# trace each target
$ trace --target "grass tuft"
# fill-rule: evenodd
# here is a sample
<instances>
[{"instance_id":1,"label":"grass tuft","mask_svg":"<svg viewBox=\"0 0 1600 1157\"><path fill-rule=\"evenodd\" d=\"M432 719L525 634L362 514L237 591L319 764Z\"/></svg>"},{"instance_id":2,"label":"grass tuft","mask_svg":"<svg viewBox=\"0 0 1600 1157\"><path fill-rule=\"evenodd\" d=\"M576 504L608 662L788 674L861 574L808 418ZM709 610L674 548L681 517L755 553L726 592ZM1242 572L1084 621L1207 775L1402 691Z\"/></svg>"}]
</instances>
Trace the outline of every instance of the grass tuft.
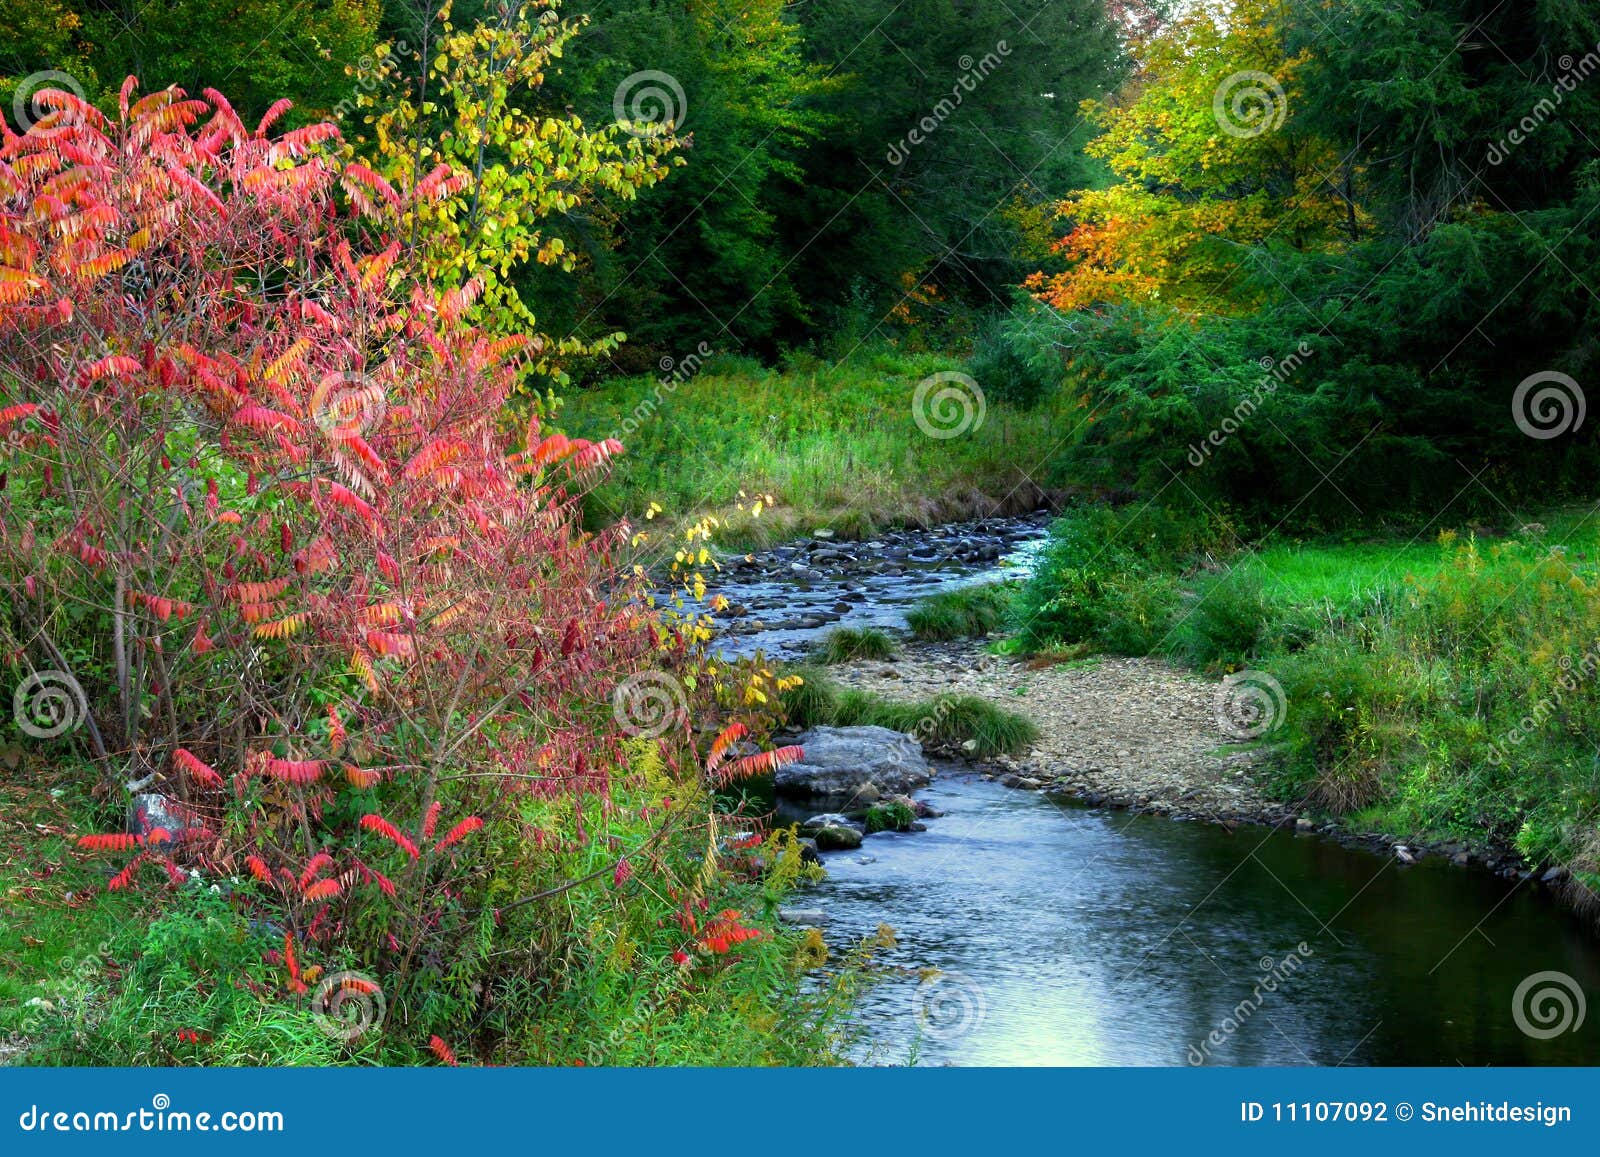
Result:
<instances>
[{"instance_id":1,"label":"grass tuft","mask_svg":"<svg viewBox=\"0 0 1600 1157\"><path fill-rule=\"evenodd\" d=\"M857 689L841 687L825 670L813 667L796 670L805 682L784 695L783 706L789 724L802 728L818 726L879 726L909 734L927 744L962 748L978 758L1021 752L1038 738L1037 727L1028 719L974 695L945 695L926 700L906 702L894 701Z\"/></svg>"},{"instance_id":2,"label":"grass tuft","mask_svg":"<svg viewBox=\"0 0 1600 1157\"><path fill-rule=\"evenodd\" d=\"M893 636L878 628L872 627L857 628L845 626L836 628L821 639L816 649L817 659L826 664L836 664L859 660L888 660L894 658L899 650Z\"/></svg>"},{"instance_id":3,"label":"grass tuft","mask_svg":"<svg viewBox=\"0 0 1600 1157\"><path fill-rule=\"evenodd\" d=\"M967 638L981 638L995 631L1006 619L1015 597L1016 587L1008 583L991 583L940 593L924 599L907 614L907 621L915 638L931 641L945 641Z\"/></svg>"}]
</instances>

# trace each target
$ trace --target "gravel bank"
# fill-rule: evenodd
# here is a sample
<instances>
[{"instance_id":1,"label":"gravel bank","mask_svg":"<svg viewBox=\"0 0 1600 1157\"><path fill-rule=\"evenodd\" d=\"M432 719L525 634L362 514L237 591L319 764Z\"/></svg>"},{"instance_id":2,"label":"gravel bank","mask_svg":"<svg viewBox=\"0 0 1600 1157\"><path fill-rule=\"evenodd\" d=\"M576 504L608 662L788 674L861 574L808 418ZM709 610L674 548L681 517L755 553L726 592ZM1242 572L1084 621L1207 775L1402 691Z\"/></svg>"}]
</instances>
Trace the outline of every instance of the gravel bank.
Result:
<instances>
[{"instance_id":1,"label":"gravel bank","mask_svg":"<svg viewBox=\"0 0 1600 1157\"><path fill-rule=\"evenodd\" d=\"M896 700L920 700L943 694L973 694L1032 719L1041 736L1027 753L979 762L980 770L1014 787L1059 791L1094 804L1210 820L1293 821L1296 813L1268 796L1257 778L1258 752L1228 751L1229 740L1216 719L1216 684L1156 660L1107 657L1078 663L1039 667L987 654L977 642L933 643L908 642L894 661L855 661L831 668L840 682Z\"/></svg>"}]
</instances>

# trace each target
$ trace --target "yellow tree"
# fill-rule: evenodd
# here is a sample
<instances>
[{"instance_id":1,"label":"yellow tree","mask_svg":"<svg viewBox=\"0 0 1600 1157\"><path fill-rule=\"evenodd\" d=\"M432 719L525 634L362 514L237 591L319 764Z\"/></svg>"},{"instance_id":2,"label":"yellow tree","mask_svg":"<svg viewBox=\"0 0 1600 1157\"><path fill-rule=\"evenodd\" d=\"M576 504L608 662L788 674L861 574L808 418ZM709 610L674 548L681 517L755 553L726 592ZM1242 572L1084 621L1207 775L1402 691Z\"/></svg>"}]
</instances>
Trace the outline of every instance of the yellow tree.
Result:
<instances>
[{"instance_id":1,"label":"yellow tree","mask_svg":"<svg viewBox=\"0 0 1600 1157\"><path fill-rule=\"evenodd\" d=\"M1035 275L1027 285L1042 299L1062 310L1124 300L1158 301L1181 308L1227 311L1251 304L1247 280L1237 277L1245 247L1277 242L1303 249L1329 245L1361 227L1342 192L1349 178L1330 146L1295 123L1298 81L1309 55L1287 52L1280 16L1281 0L1241 0L1225 9L1199 7L1135 47L1142 71L1125 89L1108 100L1084 102L1084 114L1102 130L1087 150L1105 162L1117 180L1106 188L1077 191L1058 207L1070 230L1056 245L1066 271Z\"/></svg>"},{"instance_id":2,"label":"yellow tree","mask_svg":"<svg viewBox=\"0 0 1600 1157\"><path fill-rule=\"evenodd\" d=\"M609 125L591 129L573 114L553 115L537 107L538 89L586 20L561 20L554 0L524 0L499 5L471 27L454 27L448 0L416 12L416 42L384 47L378 54L378 81L360 96L366 128L357 145L383 179L408 192L423 186L432 196L399 198L401 233L415 249L426 274L443 287L481 286L471 320L496 333L532 335L533 368L544 380L564 384L563 362L574 356L604 351L624 338L621 332L587 343L540 334L534 310L518 289L518 273L531 262L571 269L575 259L559 237L547 235L543 223L602 194L628 200L666 175L677 140L670 126Z\"/></svg>"}]
</instances>

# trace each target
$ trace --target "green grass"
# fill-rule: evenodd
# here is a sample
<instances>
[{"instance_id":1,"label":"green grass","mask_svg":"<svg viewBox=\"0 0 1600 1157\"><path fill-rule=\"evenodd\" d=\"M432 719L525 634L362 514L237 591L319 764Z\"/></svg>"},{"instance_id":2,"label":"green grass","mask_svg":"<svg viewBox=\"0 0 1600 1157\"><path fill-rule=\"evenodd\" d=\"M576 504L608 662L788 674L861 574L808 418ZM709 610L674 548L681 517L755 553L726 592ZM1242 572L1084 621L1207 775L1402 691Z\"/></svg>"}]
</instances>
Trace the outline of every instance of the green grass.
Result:
<instances>
[{"instance_id":1,"label":"green grass","mask_svg":"<svg viewBox=\"0 0 1600 1157\"><path fill-rule=\"evenodd\" d=\"M907 623L915 637L922 640L943 641L966 638L983 638L996 630L1005 622L1017 589L1009 583L991 583L940 593L921 600L907 615Z\"/></svg>"},{"instance_id":2,"label":"green grass","mask_svg":"<svg viewBox=\"0 0 1600 1157\"><path fill-rule=\"evenodd\" d=\"M817 659L825 664L836 664L859 660L890 660L899 652L894 638L885 631L874 627L859 628L844 626L829 631L819 642L816 648Z\"/></svg>"},{"instance_id":3,"label":"green grass","mask_svg":"<svg viewBox=\"0 0 1600 1157\"><path fill-rule=\"evenodd\" d=\"M878 352L809 373L764 372L743 364L724 374L713 359L699 374L667 390L650 378L623 379L571 393L557 420L570 435L592 438L617 436L627 448L610 477L589 497L588 514L597 525L627 514L636 518L654 501L672 521L707 512L726 519L717 541L740 548L763 545L825 526L843 537L866 537L888 525L927 525L977 515L1033 509L1042 495L1024 471L1035 464L1030 451L1049 446L1061 399L1023 410L988 397L982 423L955 437L931 438L915 422L912 398L921 379L960 364L947 357ZM756 519L738 509L742 496L773 495L776 504Z\"/></svg>"},{"instance_id":4,"label":"green grass","mask_svg":"<svg viewBox=\"0 0 1600 1157\"><path fill-rule=\"evenodd\" d=\"M831 726L878 726L907 733L930 745L959 747L980 758L1023 751L1038 737L1037 727L1025 717L972 695L939 696L928 700L906 702L894 701L857 689L843 688L821 668L801 668L797 672L805 682L784 695L783 706L789 723L796 727Z\"/></svg>"},{"instance_id":5,"label":"green grass","mask_svg":"<svg viewBox=\"0 0 1600 1157\"><path fill-rule=\"evenodd\" d=\"M1063 520L1021 600L1037 619L1012 647L1166 655L1219 674L1248 668L1277 682L1283 691L1278 725L1270 734L1278 795L1347 818L1360 829L1514 847L1533 864L1563 863L1589 888L1600 888L1600 769L1590 737L1600 733L1600 514L1581 506L1493 527L1465 527L1352 541L1276 542L1244 549L1230 536L1197 534L1186 516L1165 512L1146 524L1136 512L1089 511Z\"/></svg>"}]
</instances>

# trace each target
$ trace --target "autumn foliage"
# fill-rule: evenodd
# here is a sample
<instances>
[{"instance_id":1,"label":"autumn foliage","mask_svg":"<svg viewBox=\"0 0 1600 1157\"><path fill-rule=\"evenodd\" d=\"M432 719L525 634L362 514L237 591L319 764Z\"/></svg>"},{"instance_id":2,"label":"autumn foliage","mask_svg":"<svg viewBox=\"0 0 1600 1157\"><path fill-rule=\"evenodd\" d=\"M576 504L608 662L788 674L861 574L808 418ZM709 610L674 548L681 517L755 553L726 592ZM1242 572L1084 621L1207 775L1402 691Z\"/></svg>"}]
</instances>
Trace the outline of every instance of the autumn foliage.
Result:
<instances>
[{"instance_id":1,"label":"autumn foliage","mask_svg":"<svg viewBox=\"0 0 1600 1157\"><path fill-rule=\"evenodd\" d=\"M539 879L540 855L589 844L634 750L611 716L612 689L633 673L674 663L679 638L645 611L634 580L612 564L618 534L581 531L575 495L620 446L567 439L508 416L507 402L532 350L522 338L490 336L467 322L478 284L435 292L392 226L419 203L451 195L457 178L441 167L404 194L370 170L335 159L336 129L322 123L273 136L279 105L258 125L245 125L219 94L137 93L129 80L113 117L65 92L47 93L48 116L0 145L0 643L19 666L68 672L85 693L75 740L90 754L113 816L128 784L166 796L179 830L84 833L84 850L118 858L112 888L181 883L190 869L249 883L287 932L282 956L294 986L311 960L339 951L403 987L419 969L448 970L467 926L493 930L496 905L528 902L509 890ZM694 778L701 773L682 728L656 741L666 765ZM663 828L686 821L666 806L652 822Z\"/></svg>"}]
</instances>

